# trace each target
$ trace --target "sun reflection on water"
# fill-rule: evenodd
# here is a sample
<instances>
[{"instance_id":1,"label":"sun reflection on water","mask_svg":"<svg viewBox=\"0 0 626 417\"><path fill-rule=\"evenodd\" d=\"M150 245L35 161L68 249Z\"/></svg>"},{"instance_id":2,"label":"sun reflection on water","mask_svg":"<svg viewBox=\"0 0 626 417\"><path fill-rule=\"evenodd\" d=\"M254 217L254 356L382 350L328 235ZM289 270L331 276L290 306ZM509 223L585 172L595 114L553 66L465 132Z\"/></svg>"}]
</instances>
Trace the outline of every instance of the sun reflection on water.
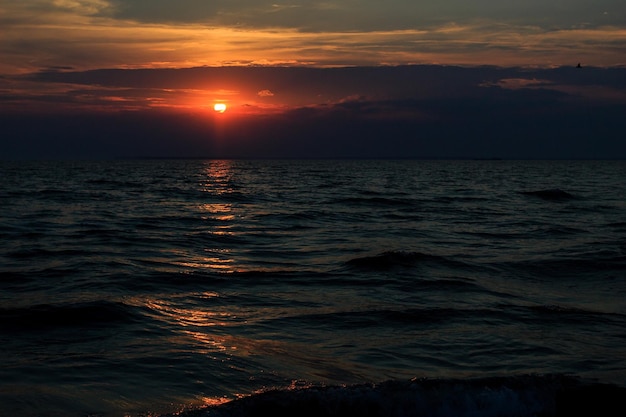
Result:
<instances>
[{"instance_id":1,"label":"sun reflection on water","mask_svg":"<svg viewBox=\"0 0 626 417\"><path fill-rule=\"evenodd\" d=\"M227 325L225 319L230 317L232 313L224 312L212 311L201 308L193 308L190 306L184 306L176 302L176 298L171 298L165 299L148 298L144 302L146 307L157 313L171 323L184 327L192 326L197 327L202 327L223 326ZM213 295L216 297L219 295Z\"/></svg>"},{"instance_id":2,"label":"sun reflection on water","mask_svg":"<svg viewBox=\"0 0 626 417\"><path fill-rule=\"evenodd\" d=\"M196 256L192 259L187 261L180 261L176 264L187 268L198 269L205 269L214 270L222 272L231 272L233 269L234 259L215 256L208 256L202 257ZM206 252L211 250L205 249ZM221 252L227 254L229 252Z\"/></svg>"},{"instance_id":3,"label":"sun reflection on water","mask_svg":"<svg viewBox=\"0 0 626 417\"><path fill-rule=\"evenodd\" d=\"M235 191L232 185L232 179L233 173L232 166L232 162L227 160L214 160L206 163L201 184L202 190L212 195L221 195L233 193Z\"/></svg>"},{"instance_id":4,"label":"sun reflection on water","mask_svg":"<svg viewBox=\"0 0 626 417\"><path fill-rule=\"evenodd\" d=\"M209 197L218 197L222 199L235 191L232 182L232 162L227 160L208 161L203 167L201 189ZM198 208L201 214L201 219L208 222L206 233L216 237L234 237L235 219L233 204L221 201L200 204ZM180 264L185 267L215 270L221 272L233 272L235 263L230 250L219 246L217 247L203 248L204 255L196 255L194 259Z\"/></svg>"},{"instance_id":5,"label":"sun reflection on water","mask_svg":"<svg viewBox=\"0 0 626 417\"><path fill-rule=\"evenodd\" d=\"M232 204L220 203L212 203L208 204L202 204L198 207L203 213L207 213L210 215L202 216L202 220L207 220L230 221L234 219L234 215L232 212L233 209Z\"/></svg>"}]
</instances>

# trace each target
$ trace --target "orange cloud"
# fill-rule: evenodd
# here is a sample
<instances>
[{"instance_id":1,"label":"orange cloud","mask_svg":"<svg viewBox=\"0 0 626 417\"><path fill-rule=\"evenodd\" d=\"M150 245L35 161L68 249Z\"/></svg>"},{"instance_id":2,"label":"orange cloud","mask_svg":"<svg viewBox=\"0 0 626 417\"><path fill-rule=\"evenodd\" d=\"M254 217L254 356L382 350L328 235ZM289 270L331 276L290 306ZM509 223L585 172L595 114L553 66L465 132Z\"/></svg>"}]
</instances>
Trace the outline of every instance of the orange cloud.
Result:
<instances>
[{"instance_id":1,"label":"orange cloud","mask_svg":"<svg viewBox=\"0 0 626 417\"><path fill-rule=\"evenodd\" d=\"M232 65L315 66L387 65L420 63L549 66L582 62L587 65L605 66L626 65L626 29L620 26L573 27L556 30L521 24L507 24L485 19L424 24L418 27L383 30L378 29L311 31L293 27L218 26L199 23L141 23L107 17L109 2L102 0L57 0L51 4L40 2L6 2L1 5L3 34L0 50L0 74L26 73L43 68L65 66L81 69L98 68L153 68Z\"/></svg>"}]
</instances>

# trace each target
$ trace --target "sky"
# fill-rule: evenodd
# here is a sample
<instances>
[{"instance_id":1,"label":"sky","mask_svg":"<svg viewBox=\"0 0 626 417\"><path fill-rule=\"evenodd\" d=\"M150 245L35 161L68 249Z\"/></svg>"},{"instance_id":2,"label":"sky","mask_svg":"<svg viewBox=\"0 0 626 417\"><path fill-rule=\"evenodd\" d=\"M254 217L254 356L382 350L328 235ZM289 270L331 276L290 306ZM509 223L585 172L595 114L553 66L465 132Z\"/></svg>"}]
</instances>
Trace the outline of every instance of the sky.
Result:
<instances>
[{"instance_id":1,"label":"sky","mask_svg":"<svg viewBox=\"0 0 626 417\"><path fill-rule=\"evenodd\" d=\"M417 0L290 0L283 2L260 0L28 0L0 2L0 159L48 158L191 157L287 157L544 158L626 158L626 147L620 135L626 124L626 8L621 0L440 0L436 2ZM212 110L217 102L227 105L223 113Z\"/></svg>"}]
</instances>

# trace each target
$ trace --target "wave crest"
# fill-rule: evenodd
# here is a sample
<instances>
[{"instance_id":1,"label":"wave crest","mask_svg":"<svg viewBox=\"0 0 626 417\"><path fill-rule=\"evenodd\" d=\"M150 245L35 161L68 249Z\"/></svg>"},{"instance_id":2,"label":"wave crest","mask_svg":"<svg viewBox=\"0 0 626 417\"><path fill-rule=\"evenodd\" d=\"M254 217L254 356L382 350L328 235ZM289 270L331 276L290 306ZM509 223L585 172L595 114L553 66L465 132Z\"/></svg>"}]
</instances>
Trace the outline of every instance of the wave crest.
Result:
<instances>
[{"instance_id":1,"label":"wave crest","mask_svg":"<svg viewBox=\"0 0 626 417\"><path fill-rule=\"evenodd\" d=\"M403 268L408 268L413 267L422 262L440 262L445 261L445 258L439 256L427 254L419 252L387 251L377 255L354 258L347 261L347 265L358 269L386 270L400 267Z\"/></svg>"},{"instance_id":2,"label":"wave crest","mask_svg":"<svg viewBox=\"0 0 626 417\"><path fill-rule=\"evenodd\" d=\"M524 191L520 194L537 197L541 199L553 201L566 200L570 200L576 197L570 193L560 189L556 188L554 189L550 189L530 191Z\"/></svg>"},{"instance_id":3,"label":"wave crest","mask_svg":"<svg viewBox=\"0 0 626 417\"><path fill-rule=\"evenodd\" d=\"M38 331L42 329L59 328L91 328L95 326L114 326L138 319L136 314L131 307L119 302L95 301L62 305L44 304L19 308L0 308L0 330L25 331Z\"/></svg>"},{"instance_id":4,"label":"wave crest","mask_svg":"<svg viewBox=\"0 0 626 417\"><path fill-rule=\"evenodd\" d=\"M512 377L496 377L464 380L456 379L437 380L419 379L408 381L389 381L378 384L366 384L350 386L328 386L270 390L219 405L179 414L182 417L225 417L264 416L341 417L345 416L390 417L420 416L437 417L489 416L528 417L534 416L551 417L562 417L576 415L593 415L614 416L623 415L625 408L622 398L626 393L626 388L592 382L586 382L574 377L559 375L547 375L543 376L528 375Z\"/></svg>"}]
</instances>

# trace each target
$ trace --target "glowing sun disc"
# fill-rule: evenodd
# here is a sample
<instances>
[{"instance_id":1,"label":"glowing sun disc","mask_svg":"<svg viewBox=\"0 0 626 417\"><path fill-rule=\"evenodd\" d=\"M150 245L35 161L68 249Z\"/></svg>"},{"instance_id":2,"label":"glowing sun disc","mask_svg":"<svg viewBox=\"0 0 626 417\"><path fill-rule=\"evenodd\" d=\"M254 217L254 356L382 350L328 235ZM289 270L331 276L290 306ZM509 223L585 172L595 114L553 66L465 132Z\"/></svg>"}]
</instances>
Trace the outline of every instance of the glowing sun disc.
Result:
<instances>
[{"instance_id":1,"label":"glowing sun disc","mask_svg":"<svg viewBox=\"0 0 626 417\"><path fill-rule=\"evenodd\" d=\"M227 108L226 104L222 103L215 103L213 107L215 112L223 113L226 109Z\"/></svg>"}]
</instances>

